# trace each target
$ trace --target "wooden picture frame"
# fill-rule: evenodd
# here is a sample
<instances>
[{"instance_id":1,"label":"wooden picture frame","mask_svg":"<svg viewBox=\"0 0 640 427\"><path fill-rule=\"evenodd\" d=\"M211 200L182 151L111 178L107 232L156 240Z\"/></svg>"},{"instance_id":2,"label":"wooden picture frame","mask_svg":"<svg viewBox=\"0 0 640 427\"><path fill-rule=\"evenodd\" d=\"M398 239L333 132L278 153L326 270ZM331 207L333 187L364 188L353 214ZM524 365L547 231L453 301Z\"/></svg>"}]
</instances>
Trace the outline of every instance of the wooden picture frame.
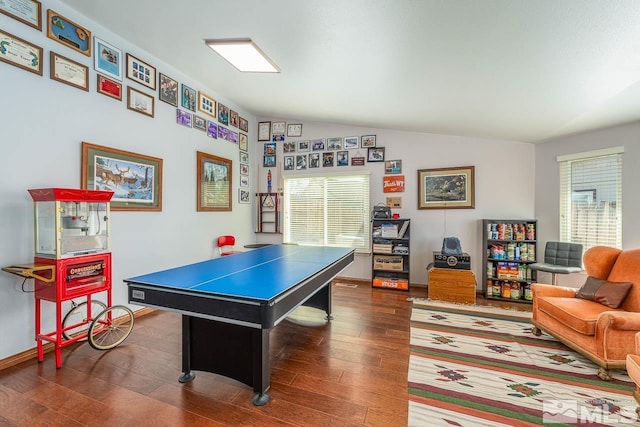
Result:
<instances>
[{"instance_id":1,"label":"wooden picture frame","mask_svg":"<svg viewBox=\"0 0 640 427\"><path fill-rule=\"evenodd\" d=\"M364 148L375 147L376 145L376 135L364 135L362 136L361 137L361 147Z\"/></svg>"},{"instance_id":2,"label":"wooden picture frame","mask_svg":"<svg viewBox=\"0 0 640 427\"><path fill-rule=\"evenodd\" d=\"M154 97L143 92L141 92L129 86L127 88L127 109L146 115L153 118L154 116L154 111L155 107L154 102Z\"/></svg>"},{"instance_id":3,"label":"wooden picture frame","mask_svg":"<svg viewBox=\"0 0 640 427\"><path fill-rule=\"evenodd\" d=\"M290 137L301 137L302 133L302 124L288 124L287 127L287 136Z\"/></svg>"},{"instance_id":4,"label":"wooden picture frame","mask_svg":"<svg viewBox=\"0 0 640 427\"><path fill-rule=\"evenodd\" d=\"M197 211L232 211L232 160L205 153L197 150Z\"/></svg>"},{"instance_id":5,"label":"wooden picture frame","mask_svg":"<svg viewBox=\"0 0 640 427\"><path fill-rule=\"evenodd\" d=\"M217 103L214 99L199 91L198 92L198 103L197 107L198 111L203 113L207 115L212 118L216 118L217 107Z\"/></svg>"},{"instance_id":6,"label":"wooden picture frame","mask_svg":"<svg viewBox=\"0 0 640 427\"><path fill-rule=\"evenodd\" d=\"M239 122L238 124L239 117L238 113L235 111L231 109L230 108L229 115L229 126L232 126L238 128Z\"/></svg>"},{"instance_id":7,"label":"wooden picture frame","mask_svg":"<svg viewBox=\"0 0 640 427\"><path fill-rule=\"evenodd\" d=\"M383 147L371 147L366 150L368 150L367 161L370 162L384 162L385 160L385 148Z\"/></svg>"},{"instance_id":8,"label":"wooden picture frame","mask_svg":"<svg viewBox=\"0 0 640 427\"><path fill-rule=\"evenodd\" d=\"M203 132L207 132L207 121L205 118L195 115L193 117L193 128L199 130Z\"/></svg>"},{"instance_id":9,"label":"wooden picture frame","mask_svg":"<svg viewBox=\"0 0 640 427\"><path fill-rule=\"evenodd\" d=\"M128 78L149 88L155 91L156 89L156 68L128 53L126 55L127 70L126 74Z\"/></svg>"},{"instance_id":10,"label":"wooden picture frame","mask_svg":"<svg viewBox=\"0 0 640 427\"><path fill-rule=\"evenodd\" d=\"M92 53L92 32L59 14L51 9L47 10L47 37L52 39L78 52L90 57Z\"/></svg>"},{"instance_id":11,"label":"wooden picture frame","mask_svg":"<svg viewBox=\"0 0 640 427\"><path fill-rule=\"evenodd\" d=\"M474 166L463 166L461 167L455 167L418 170L418 209L475 209L475 189Z\"/></svg>"},{"instance_id":12,"label":"wooden picture frame","mask_svg":"<svg viewBox=\"0 0 640 427\"><path fill-rule=\"evenodd\" d=\"M29 42L4 31L0 29L0 45L3 47L0 50L0 61L1 61L41 76L43 75L43 48Z\"/></svg>"},{"instance_id":13,"label":"wooden picture frame","mask_svg":"<svg viewBox=\"0 0 640 427\"><path fill-rule=\"evenodd\" d=\"M269 121L265 121L263 122L259 122L258 125L258 141L270 141L271 137L271 122Z\"/></svg>"},{"instance_id":14,"label":"wooden picture frame","mask_svg":"<svg viewBox=\"0 0 640 427\"><path fill-rule=\"evenodd\" d=\"M240 133L239 134L239 149L243 151L248 151L248 137L246 134Z\"/></svg>"},{"instance_id":15,"label":"wooden picture frame","mask_svg":"<svg viewBox=\"0 0 640 427\"><path fill-rule=\"evenodd\" d=\"M94 36L94 68L97 72L119 81L123 81L123 58L122 51L119 49L99 38Z\"/></svg>"},{"instance_id":16,"label":"wooden picture frame","mask_svg":"<svg viewBox=\"0 0 640 427\"><path fill-rule=\"evenodd\" d=\"M239 117L239 129L245 132L248 132L248 122L245 118L241 117Z\"/></svg>"},{"instance_id":17,"label":"wooden picture frame","mask_svg":"<svg viewBox=\"0 0 640 427\"><path fill-rule=\"evenodd\" d=\"M89 91L89 67L72 60L50 50L50 78L60 82L77 88L85 91Z\"/></svg>"},{"instance_id":18,"label":"wooden picture frame","mask_svg":"<svg viewBox=\"0 0 640 427\"><path fill-rule=\"evenodd\" d=\"M122 99L122 84L99 74L97 74L97 85L96 89L98 93L102 94L121 101Z\"/></svg>"},{"instance_id":19,"label":"wooden picture frame","mask_svg":"<svg viewBox=\"0 0 640 427\"><path fill-rule=\"evenodd\" d=\"M218 104L218 122L220 123L228 126L229 122L229 108L223 104L219 103Z\"/></svg>"},{"instance_id":20,"label":"wooden picture frame","mask_svg":"<svg viewBox=\"0 0 640 427\"><path fill-rule=\"evenodd\" d=\"M196 90L190 87L183 83L182 82L181 89L181 106L189 111L196 112L197 102L197 94Z\"/></svg>"},{"instance_id":21,"label":"wooden picture frame","mask_svg":"<svg viewBox=\"0 0 640 427\"><path fill-rule=\"evenodd\" d=\"M111 211L162 211L162 189L163 159L103 146L82 142L81 183L82 189L115 191L110 205Z\"/></svg>"},{"instance_id":22,"label":"wooden picture frame","mask_svg":"<svg viewBox=\"0 0 640 427\"><path fill-rule=\"evenodd\" d=\"M38 31L42 31L42 6L40 1L34 0L6 0L0 3L0 13L1 13L38 30Z\"/></svg>"},{"instance_id":23,"label":"wooden picture frame","mask_svg":"<svg viewBox=\"0 0 640 427\"><path fill-rule=\"evenodd\" d=\"M158 95L160 100L177 108L178 104L178 82L170 77L162 73L159 73L159 90Z\"/></svg>"}]
</instances>

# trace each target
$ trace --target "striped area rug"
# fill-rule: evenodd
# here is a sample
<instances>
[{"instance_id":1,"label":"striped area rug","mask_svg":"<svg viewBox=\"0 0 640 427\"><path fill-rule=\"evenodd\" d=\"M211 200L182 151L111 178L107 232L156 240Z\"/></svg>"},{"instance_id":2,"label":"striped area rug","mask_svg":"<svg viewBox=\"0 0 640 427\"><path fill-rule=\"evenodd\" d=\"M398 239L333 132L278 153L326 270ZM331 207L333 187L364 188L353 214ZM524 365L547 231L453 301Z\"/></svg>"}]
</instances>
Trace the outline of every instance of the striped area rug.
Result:
<instances>
[{"instance_id":1,"label":"striped area rug","mask_svg":"<svg viewBox=\"0 0 640 427\"><path fill-rule=\"evenodd\" d=\"M550 425L557 426L640 425L635 412L636 404L632 394L635 387L624 370L612 371L614 379L609 382L600 380L596 375L597 366L544 333L540 338L531 334L530 313L489 307L469 306L431 301L414 301L411 322L411 351L408 377L410 394L408 426L521 426Z\"/></svg>"}]
</instances>

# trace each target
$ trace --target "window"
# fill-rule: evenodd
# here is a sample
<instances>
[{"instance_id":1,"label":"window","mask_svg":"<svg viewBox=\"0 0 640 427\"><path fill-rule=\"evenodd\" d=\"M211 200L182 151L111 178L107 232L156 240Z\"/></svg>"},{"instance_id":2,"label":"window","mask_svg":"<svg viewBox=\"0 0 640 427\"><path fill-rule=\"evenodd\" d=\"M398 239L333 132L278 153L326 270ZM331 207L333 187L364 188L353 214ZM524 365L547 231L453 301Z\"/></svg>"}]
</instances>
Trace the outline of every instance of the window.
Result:
<instances>
[{"instance_id":1,"label":"window","mask_svg":"<svg viewBox=\"0 0 640 427\"><path fill-rule=\"evenodd\" d=\"M358 253L370 253L369 208L369 173L358 173L358 174L321 176L299 176L284 178L284 231L284 242L320 246L335 246L354 247Z\"/></svg>"},{"instance_id":2,"label":"window","mask_svg":"<svg viewBox=\"0 0 640 427\"><path fill-rule=\"evenodd\" d=\"M557 157L560 168L560 241L582 244L584 250L599 245L622 248L622 155L624 147L613 148Z\"/></svg>"}]
</instances>

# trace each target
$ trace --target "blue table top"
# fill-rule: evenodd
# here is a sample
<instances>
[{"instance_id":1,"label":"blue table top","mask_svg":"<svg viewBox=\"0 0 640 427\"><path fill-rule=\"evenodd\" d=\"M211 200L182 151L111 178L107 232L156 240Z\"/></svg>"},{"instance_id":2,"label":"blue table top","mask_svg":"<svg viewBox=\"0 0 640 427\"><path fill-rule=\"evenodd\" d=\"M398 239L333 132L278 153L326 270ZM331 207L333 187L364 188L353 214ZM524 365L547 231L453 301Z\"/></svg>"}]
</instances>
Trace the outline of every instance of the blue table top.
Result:
<instances>
[{"instance_id":1,"label":"blue table top","mask_svg":"<svg viewBox=\"0 0 640 427\"><path fill-rule=\"evenodd\" d=\"M353 252L352 248L287 245L270 245L265 247L229 256L221 257L183 266L125 279L124 282L203 293L260 300L270 300L330 265Z\"/></svg>"}]
</instances>

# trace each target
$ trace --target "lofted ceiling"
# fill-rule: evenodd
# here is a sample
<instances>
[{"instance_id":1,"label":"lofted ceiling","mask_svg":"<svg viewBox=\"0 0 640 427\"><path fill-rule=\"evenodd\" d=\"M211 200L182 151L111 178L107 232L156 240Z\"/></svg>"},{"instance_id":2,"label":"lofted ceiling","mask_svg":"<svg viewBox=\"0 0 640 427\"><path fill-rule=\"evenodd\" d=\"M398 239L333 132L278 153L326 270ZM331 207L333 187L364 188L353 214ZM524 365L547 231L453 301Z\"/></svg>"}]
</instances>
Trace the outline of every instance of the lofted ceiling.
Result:
<instances>
[{"instance_id":1,"label":"lofted ceiling","mask_svg":"<svg viewBox=\"0 0 640 427\"><path fill-rule=\"evenodd\" d=\"M108 1L60 0L72 8L195 79L257 116L333 123L535 143L564 135L640 120L640 0L224 0L112 0ZM251 37L283 71L279 74L242 74L204 45L205 38L206 39Z\"/></svg>"}]
</instances>

